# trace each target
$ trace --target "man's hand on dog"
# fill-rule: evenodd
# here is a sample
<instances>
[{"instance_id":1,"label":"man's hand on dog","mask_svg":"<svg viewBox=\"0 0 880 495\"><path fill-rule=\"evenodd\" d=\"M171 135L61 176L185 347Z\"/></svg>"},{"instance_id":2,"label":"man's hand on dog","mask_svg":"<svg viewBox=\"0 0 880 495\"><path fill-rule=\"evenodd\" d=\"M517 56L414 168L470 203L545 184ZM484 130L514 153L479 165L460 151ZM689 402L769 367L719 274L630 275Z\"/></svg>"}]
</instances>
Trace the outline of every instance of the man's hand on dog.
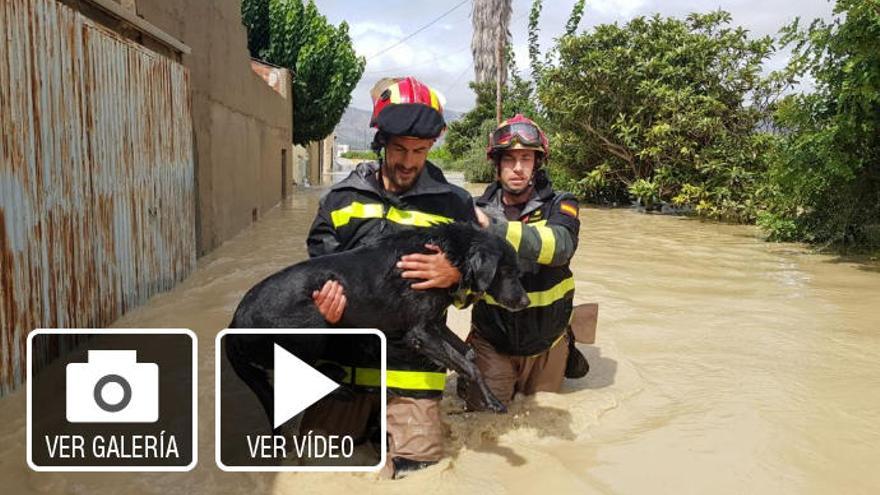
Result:
<instances>
[{"instance_id":1,"label":"man's hand on dog","mask_svg":"<svg viewBox=\"0 0 880 495\"><path fill-rule=\"evenodd\" d=\"M477 222L481 228L488 228L491 222L487 214L479 207L474 207Z\"/></svg>"},{"instance_id":2,"label":"man's hand on dog","mask_svg":"<svg viewBox=\"0 0 880 495\"><path fill-rule=\"evenodd\" d=\"M452 265L438 246L426 243L426 247L435 254L424 254L416 253L403 256L396 265L403 270L402 277L406 279L420 279L424 281L413 283L411 287L416 290L421 290L435 288L448 288L458 283L461 277L459 270ZM334 280L328 280L319 291L313 291L312 296L319 312L329 324L335 324L340 321L346 305L346 298L342 285Z\"/></svg>"},{"instance_id":3,"label":"man's hand on dog","mask_svg":"<svg viewBox=\"0 0 880 495\"><path fill-rule=\"evenodd\" d=\"M337 323L341 319L346 303L346 298L341 284L334 280L328 280L323 286L320 291L313 291L312 296L317 308L320 313L328 323L333 324Z\"/></svg>"},{"instance_id":4,"label":"man's hand on dog","mask_svg":"<svg viewBox=\"0 0 880 495\"><path fill-rule=\"evenodd\" d=\"M425 254L417 253L404 255L396 265L403 270L402 277L406 279L420 279L424 281L411 284L412 289L421 290L435 288L448 288L458 283L461 277L459 270L448 261L445 255L438 246L431 244L425 244L426 248L435 254Z\"/></svg>"}]
</instances>

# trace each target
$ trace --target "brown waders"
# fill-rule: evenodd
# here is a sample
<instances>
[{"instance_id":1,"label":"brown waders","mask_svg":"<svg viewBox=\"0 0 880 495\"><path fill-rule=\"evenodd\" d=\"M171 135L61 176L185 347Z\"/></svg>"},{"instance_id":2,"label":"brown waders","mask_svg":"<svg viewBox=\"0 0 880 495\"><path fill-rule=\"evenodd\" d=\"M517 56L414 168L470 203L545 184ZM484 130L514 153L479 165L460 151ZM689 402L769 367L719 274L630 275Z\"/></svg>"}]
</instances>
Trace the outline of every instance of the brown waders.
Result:
<instances>
[{"instance_id":1,"label":"brown waders","mask_svg":"<svg viewBox=\"0 0 880 495\"><path fill-rule=\"evenodd\" d=\"M528 395L538 392L559 392L563 381L569 350L569 336L567 331L547 351L533 356L517 356L507 355L499 352L476 332L472 330L466 342L474 348L476 363L483 375L488 386L494 395L507 406L517 392ZM479 392L473 387L468 387L468 382L459 376L458 385L458 393L466 402L469 409L479 411L481 402Z\"/></svg>"}]
</instances>

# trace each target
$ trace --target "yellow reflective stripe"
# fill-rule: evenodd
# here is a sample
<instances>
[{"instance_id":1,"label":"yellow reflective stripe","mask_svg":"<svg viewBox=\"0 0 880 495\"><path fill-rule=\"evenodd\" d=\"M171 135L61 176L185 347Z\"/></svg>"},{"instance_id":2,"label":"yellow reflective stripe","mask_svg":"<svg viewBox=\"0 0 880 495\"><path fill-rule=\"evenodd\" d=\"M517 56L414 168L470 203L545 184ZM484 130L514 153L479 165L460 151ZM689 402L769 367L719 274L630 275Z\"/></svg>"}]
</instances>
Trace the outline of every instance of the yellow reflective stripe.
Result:
<instances>
[{"instance_id":1,"label":"yellow reflective stripe","mask_svg":"<svg viewBox=\"0 0 880 495\"><path fill-rule=\"evenodd\" d=\"M506 234L506 239L509 244L518 252L520 246L522 233L522 222L508 222L508 228Z\"/></svg>"},{"instance_id":2,"label":"yellow reflective stripe","mask_svg":"<svg viewBox=\"0 0 880 495\"><path fill-rule=\"evenodd\" d=\"M348 366L344 366L335 361L319 359L315 361L315 367L317 368L325 364L330 364L342 369L345 373L345 375L340 382L348 383L350 384L352 380L352 367Z\"/></svg>"},{"instance_id":3,"label":"yellow reflective stripe","mask_svg":"<svg viewBox=\"0 0 880 495\"><path fill-rule=\"evenodd\" d=\"M400 371L402 370L388 370L386 376L386 387L410 390L437 390L441 391L445 389L446 374L442 372Z\"/></svg>"},{"instance_id":4,"label":"yellow reflective stripe","mask_svg":"<svg viewBox=\"0 0 880 495\"><path fill-rule=\"evenodd\" d=\"M453 222L453 219L446 217L422 212L415 210L400 210L391 206L386 217L390 221L400 224L421 227L428 227L440 223L448 223Z\"/></svg>"},{"instance_id":5,"label":"yellow reflective stripe","mask_svg":"<svg viewBox=\"0 0 880 495\"><path fill-rule=\"evenodd\" d=\"M428 372L404 370L386 370L386 386L392 388L415 390L445 390L446 373L441 372ZM381 383L381 373L380 369L356 367L354 371L354 385L372 387L379 387ZM332 361L320 360L315 364L333 363L345 371L345 375L341 381L348 384L352 384L352 367L340 365Z\"/></svg>"},{"instance_id":6,"label":"yellow reflective stripe","mask_svg":"<svg viewBox=\"0 0 880 495\"><path fill-rule=\"evenodd\" d=\"M334 228L338 228L349 223L352 218L382 218L383 214L383 205L378 203L372 203L366 204L354 202L349 205L341 209L335 210L330 213Z\"/></svg>"},{"instance_id":7,"label":"yellow reflective stripe","mask_svg":"<svg viewBox=\"0 0 880 495\"><path fill-rule=\"evenodd\" d=\"M527 308L542 307L550 305L559 300L563 299L567 293L575 288L574 278L570 277L562 281L549 289L543 291L529 292L527 294L530 300L530 303ZM488 293L483 295L483 301L491 305L501 306Z\"/></svg>"},{"instance_id":8,"label":"yellow reflective stripe","mask_svg":"<svg viewBox=\"0 0 880 495\"><path fill-rule=\"evenodd\" d=\"M383 205L379 203L365 203L353 202L347 206L333 211L330 214L334 228L339 228L349 223L351 219L382 218L384 211ZM446 217L414 210L401 210L391 206L384 218L399 224L418 227L427 227L441 223L452 223L454 219Z\"/></svg>"},{"instance_id":9,"label":"yellow reflective stripe","mask_svg":"<svg viewBox=\"0 0 880 495\"><path fill-rule=\"evenodd\" d=\"M381 383L380 379L381 373L380 369L366 368L357 368L355 375L355 385L379 387Z\"/></svg>"},{"instance_id":10,"label":"yellow reflective stripe","mask_svg":"<svg viewBox=\"0 0 880 495\"><path fill-rule=\"evenodd\" d=\"M386 386L390 388L413 390L444 390L445 386L446 374L442 372L430 372L399 370L387 370L386 375ZM371 368L357 368L355 374L355 385L376 387L380 386L380 370Z\"/></svg>"},{"instance_id":11,"label":"yellow reflective stripe","mask_svg":"<svg viewBox=\"0 0 880 495\"><path fill-rule=\"evenodd\" d=\"M555 250L555 237L551 228L544 226L536 226L535 228L539 233L541 240L541 247L537 262L540 264L548 264L552 261Z\"/></svg>"}]
</instances>

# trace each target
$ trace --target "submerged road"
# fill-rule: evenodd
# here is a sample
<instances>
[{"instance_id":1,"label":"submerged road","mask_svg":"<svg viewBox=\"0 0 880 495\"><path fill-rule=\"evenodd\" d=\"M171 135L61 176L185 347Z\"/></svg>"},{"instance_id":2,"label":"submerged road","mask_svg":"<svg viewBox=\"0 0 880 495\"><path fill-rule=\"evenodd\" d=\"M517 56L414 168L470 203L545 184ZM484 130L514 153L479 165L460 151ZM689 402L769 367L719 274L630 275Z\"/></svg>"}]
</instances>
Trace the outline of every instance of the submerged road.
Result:
<instances>
[{"instance_id":1,"label":"submerged road","mask_svg":"<svg viewBox=\"0 0 880 495\"><path fill-rule=\"evenodd\" d=\"M762 243L753 228L705 223L685 218L645 215L623 210L582 209L580 249L573 263L578 302L598 301L601 306L597 345L582 347L593 368L587 379L567 382L561 395L543 394L516 402L507 416L462 413L462 404L449 392L444 402L450 428L449 457L440 464L401 481L381 481L371 474L295 474L223 473L214 464L213 423L213 346L215 334L226 326L243 292L268 274L307 257L304 241L322 190L302 188L258 222L199 261L198 270L171 292L158 296L113 324L117 327L186 327L199 335L200 464L193 472L171 474L33 473L25 465L25 389L0 400L0 475L5 493L255 494L268 493L620 493L876 493L880 485L880 359L880 268L843 262L829 256L811 254L798 245ZM468 311L451 311L449 324L462 335L468 329Z\"/></svg>"}]
</instances>

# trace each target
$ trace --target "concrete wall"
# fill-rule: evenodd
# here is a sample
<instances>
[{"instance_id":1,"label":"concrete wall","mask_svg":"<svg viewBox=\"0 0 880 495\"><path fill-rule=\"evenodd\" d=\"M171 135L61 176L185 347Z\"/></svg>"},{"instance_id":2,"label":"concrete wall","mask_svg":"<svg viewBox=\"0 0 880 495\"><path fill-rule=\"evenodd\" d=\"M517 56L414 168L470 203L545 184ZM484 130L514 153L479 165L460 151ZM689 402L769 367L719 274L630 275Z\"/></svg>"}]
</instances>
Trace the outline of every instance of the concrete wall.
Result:
<instances>
[{"instance_id":1,"label":"concrete wall","mask_svg":"<svg viewBox=\"0 0 880 495\"><path fill-rule=\"evenodd\" d=\"M335 159L336 137L334 133L322 140L322 146L321 150L323 163L322 174L330 174L333 170L333 166ZM322 183L326 183L328 179L326 175L322 179Z\"/></svg>"},{"instance_id":2,"label":"concrete wall","mask_svg":"<svg viewBox=\"0 0 880 495\"><path fill-rule=\"evenodd\" d=\"M304 185L309 173L309 152L307 147L296 145L295 144L293 152L294 159L293 160L293 178L297 185Z\"/></svg>"},{"instance_id":3,"label":"concrete wall","mask_svg":"<svg viewBox=\"0 0 880 495\"><path fill-rule=\"evenodd\" d=\"M312 185L320 185L330 180L324 175L332 172L332 166L334 158L335 138L335 134L333 134L320 141L314 141L308 144L307 148L308 156L308 179Z\"/></svg>"},{"instance_id":4,"label":"concrete wall","mask_svg":"<svg viewBox=\"0 0 880 495\"><path fill-rule=\"evenodd\" d=\"M199 255L210 251L251 223L283 197L282 164L285 159L288 167L292 165L292 103L273 89L251 69L251 60L246 45L246 31L241 23L240 0L136 0L137 14L190 46L193 53L182 56L182 63L190 69L196 154L197 209L197 243Z\"/></svg>"},{"instance_id":5,"label":"concrete wall","mask_svg":"<svg viewBox=\"0 0 880 495\"><path fill-rule=\"evenodd\" d=\"M332 170L334 151L335 135L331 135L323 140L310 142L304 146L294 146L294 179L297 184L313 186L324 184L329 180L327 176Z\"/></svg>"}]
</instances>

